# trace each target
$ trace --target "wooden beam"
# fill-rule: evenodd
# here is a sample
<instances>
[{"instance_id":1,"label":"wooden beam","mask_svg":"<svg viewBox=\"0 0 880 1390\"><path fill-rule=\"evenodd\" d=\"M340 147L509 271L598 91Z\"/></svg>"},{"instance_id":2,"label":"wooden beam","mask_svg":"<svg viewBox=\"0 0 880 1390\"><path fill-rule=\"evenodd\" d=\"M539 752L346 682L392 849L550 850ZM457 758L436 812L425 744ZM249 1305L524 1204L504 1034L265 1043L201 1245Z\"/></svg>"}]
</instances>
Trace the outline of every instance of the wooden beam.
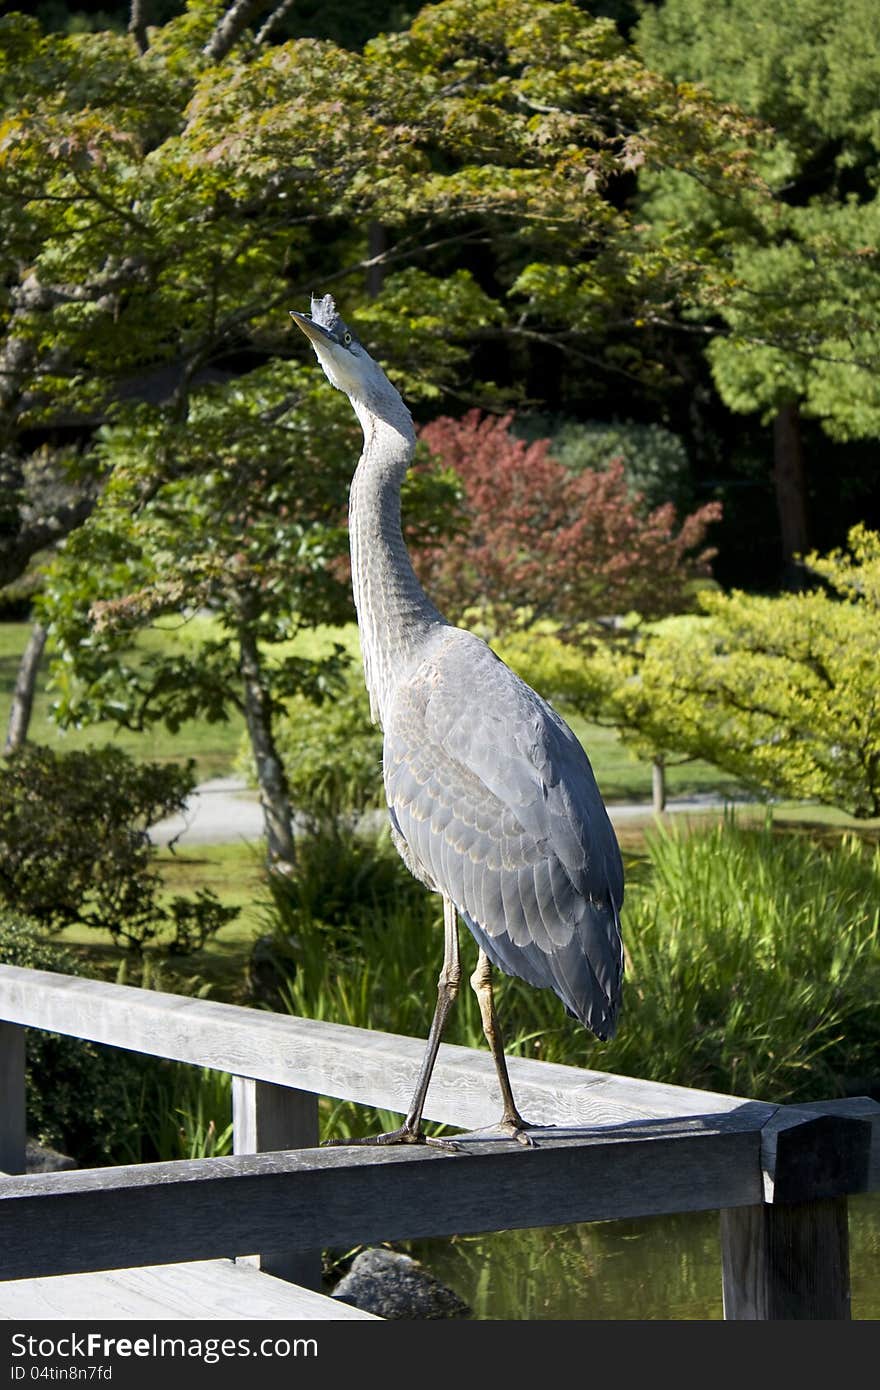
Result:
<instances>
[{"instance_id":1,"label":"wooden beam","mask_svg":"<svg viewBox=\"0 0 880 1390\"><path fill-rule=\"evenodd\" d=\"M26 1169L26 1107L25 1084L25 1029L18 1025L0 1021L0 1171L12 1174L24 1173Z\"/></svg>"},{"instance_id":2,"label":"wooden beam","mask_svg":"<svg viewBox=\"0 0 880 1390\"><path fill-rule=\"evenodd\" d=\"M149 1321L192 1320L377 1320L374 1315L313 1291L284 1282L236 1262L217 1260L69 1275L49 1278L0 1282L0 1321L18 1321L25 1325L37 1321L73 1320L89 1324L123 1320Z\"/></svg>"},{"instance_id":3,"label":"wooden beam","mask_svg":"<svg viewBox=\"0 0 880 1390\"><path fill-rule=\"evenodd\" d=\"M726 1318L756 1320L779 1319L850 1319L850 1275L846 1193L868 1191L875 1177L876 1139L880 1107L865 1097L851 1101L825 1102L803 1107L783 1107L763 1125L761 1144L764 1204L721 1211L723 1301Z\"/></svg>"},{"instance_id":4,"label":"wooden beam","mask_svg":"<svg viewBox=\"0 0 880 1390\"><path fill-rule=\"evenodd\" d=\"M235 1155L317 1147L319 1138L318 1099L313 1094L246 1078L233 1077L233 1143ZM265 1272L309 1289L320 1290L322 1266L320 1249L284 1251L271 1247L254 1256L242 1256L240 1260L251 1261Z\"/></svg>"},{"instance_id":5,"label":"wooden beam","mask_svg":"<svg viewBox=\"0 0 880 1390\"><path fill-rule=\"evenodd\" d=\"M872 1151L877 1135L871 1107L880 1113L880 1108L865 1097L865 1106L823 1109L810 1107L781 1107L764 1125L762 1131L762 1165L764 1176L764 1200L769 1204L788 1204L869 1191L874 1165Z\"/></svg>"},{"instance_id":6,"label":"wooden beam","mask_svg":"<svg viewBox=\"0 0 880 1390\"><path fill-rule=\"evenodd\" d=\"M131 1050L228 1071L232 1074L406 1113L424 1050L424 1038L410 1038L76 977L0 965L0 1018ZM510 1058L508 1070L520 1110L532 1124L617 1125L644 1119L722 1115L749 1105L769 1118L777 1107L730 1096L527 1059ZM494 1067L488 1052L443 1044L427 1098L425 1118L467 1129L493 1124L502 1110ZM426 1029L431 1005L426 1000Z\"/></svg>"},{"instance_id":7,"label":"wooden beam","mask_svg":"<svg viewBox=\"0 0 880 1390\"><path fill-rule=\"evenodd\" d=\"M737 1320L814 1319L848 1320L851 1315L847 1207L846 1197L786 1205L741 1207L721 1211L722 1273L724 1318Z\"/></svg>"},{"instance_id":8,"label":"wooden beam","mask_svg":"<svg viewBox=\"0 0 880 1390\"><path fill-rule=\"evenodd\" d=\"M514 1142L477 1136L462 1141L462 1152L448 1154L424 1147L340 1147L2 1178L0 1182L0 1264L5 1279L233 1256L271 1248L308 1250L381 1241L758 1204L761 1200L760 1133L752 1117L733 1114L712 1122L694 1120L641 1122L611 1130L568 1132L562 1137L543 1136L539 1147L524 1149Z\"/></svg>"},{"instance_id":9,"label":"wooden beam","mask_svg":"<svg viewBox=\"0 0 880 1390\"><path fill-rule=\"evenodd\" d=\"M860 1121L860 1139L851 1134L849 1144L858 1144L858 1149L853 1151L853 1159L858 1155L858 1164L862 1185L848 1187L849 1192L862 1191L867 1192L880 1190L880 1104L865 1095L798 1104L797 1109L805 1115L822 1115ZM864 1147L867 1143L867 1154Z\"/></svg>"}]
</instances>

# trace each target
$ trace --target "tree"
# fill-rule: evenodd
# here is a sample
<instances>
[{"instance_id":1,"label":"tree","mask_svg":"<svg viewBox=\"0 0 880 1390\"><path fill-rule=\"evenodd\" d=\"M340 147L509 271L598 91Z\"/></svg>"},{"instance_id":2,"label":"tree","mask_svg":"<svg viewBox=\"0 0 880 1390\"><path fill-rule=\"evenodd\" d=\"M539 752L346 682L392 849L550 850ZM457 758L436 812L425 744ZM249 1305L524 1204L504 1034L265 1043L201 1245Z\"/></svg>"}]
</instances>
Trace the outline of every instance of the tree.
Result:
<instances>
[{"instance_id":1,"label":"tree","mask_svg":"<svg viewBox=\"0 0 880 1390\"><path fill-rule=\"evenodd\" d=\"M107 467L108 481L88 525L73 533L48 571L41 609L58 645L72 659L55 667L56 710L63 724L110 717L135 730L162 720L173 732L190 716L224 720L233 708L243 714L251 743L264 812L269 859L280 867L293 861L290 803L282 763L275 745L274 720L288 697L302 690L322 698L344 665L341 650L315 662L280 650L303 626L344 621L349 615L348 591L329 565L345 544L339 506L354 441L333 397L322 393L307 412L295 409L312 391L312 373L279 366L256 370L229 387L193 391L185 431L172 419L138 407L102 434L96 449ZM185 624L186 614L204 610L218 619L208 638L199 644L140 653L131 643L134 632L170 614Z\"/></svg>"},{"instance_id":2,"label":"tree","mask_svg":"<svg viewBox=\"0 0 880 1390\"><path fill-rule=\"evenodd\" d=\"M765 793L832 804L858 818L880 816L880 702L877 697L876 673L880 650L880 535L857 526L849 533L849 551L807 555L804 566L827 586L773 597L705 591L698 596L703 615L664 621L634 652L609 656L604 694L613 705L625 740L641 751L669 750L686 756L704 758Z\"/></svg>"},{"instance_id":3,"label":"tree","mask_svg":"<svg viewBox=\"0 0 880 1390\"><path fill-rule=\"evenodd\" d=\"M453 469L463 482L468 530L457 544L422 547L416 562L427 588L442 608L458 618L469 608L487 608L497 629L510 628L518 611L537 619L551 617L570 631L635 610L650 619L689 606L696 581L706 576L713 551L705 546L706 530L721 514L717 503L706 504L679 523L671 502L647 511L628 491L622 460L603 470L572 473L551 456L548 439L528 443L511 433L512 417L482 416L475 410L460 420L441 417L422 428L420 439L445 466Z\"/></svg>"},{"instance_id":4,"label":"tree","mask_svg":"<svg viewBox=\"0 0 880 1390\"><path fill-rule=\"evenodd\" d=\"M220 717L235 676L252 735L273 855L290 858L289 806L272 739L272 718L293 685L320 684L327 672L267 660L267 645L327 615L333 585L323 569L335 543L319 473L342 501L333 443L318 433L332 417L311 390L281 389L288 305L340 282L369 349L396 364L396 381L424 411L454 393L500 398L521 389L528 362L550 343L565 362L599 333L616 288L642 279L623 190L639 164L668 163L720 180L731 161L715 157L714 103L654 75L627 53L614 28L566 4L460 0L426 9L405 32L375 39L361 54L305 38L276 44L251 5L189 0L184 13L159 26L122 33L47 35L21 14L0 20L0 215L8 254L3 275L4 454L21 470L37 448L65 437L72 475L87 487L89 518L70 534L46 599L63 713L89 719L113 705L121 719L178 718L182 708ZM117 667L121 630L203 602L217 605L225 625L221 647L137 681L133 662ZM597 256L604 247L602 305L568 320L547 286ZM499 348L507 382L468 380L473 346L487 340ZM384 269L380 295L367 299L367 271ZM233 548L239 522L254 540ZM662 258L651 252L651 276L662 276ZM739 127L721 117L728 143Z\"/></svg>"},{"instance_id":5,"label":"tree","mask_svg":"<svg viewBox=\"0 0 880 1390\"><path fill-rule=\"evenodd\" d=\"M707 0L667 0L661 7L646 9L638 28L639 46L649 62L676 79L704 82L720 99L732 101L767 123L759 166L772 197L726 195L670 172L643 178L650 240L680 241L684 259L695 260L690 325L708 336L707 352L718 392L733 411L757 414L773 427L773 477L783 554L789 580L798 581L796 557L809 549L808 462L803 452L802 417L814 416L834 440L874 439L880 429L880 202L877 179L880 132L876 104L876 75L880 61L880 14L872 0L806 0L794 7L767 8L753 0L731 0L723 6Z\"/></svg>"}]
</instances>

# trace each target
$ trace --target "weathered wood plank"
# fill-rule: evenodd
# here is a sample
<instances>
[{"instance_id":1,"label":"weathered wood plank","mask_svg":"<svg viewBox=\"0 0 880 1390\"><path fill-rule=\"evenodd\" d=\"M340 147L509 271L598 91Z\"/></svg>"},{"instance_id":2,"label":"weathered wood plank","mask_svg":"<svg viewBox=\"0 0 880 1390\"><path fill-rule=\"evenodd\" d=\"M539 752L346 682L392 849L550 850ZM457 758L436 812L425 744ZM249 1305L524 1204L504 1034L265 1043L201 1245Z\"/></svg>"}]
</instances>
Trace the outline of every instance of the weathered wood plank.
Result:
<instances>
[{"instance_id":1,"label":"weathered wood plank","mask_svg":"<svg viewBox=\"0 0 880 1390\"><path fill-rule=\"evenodd\" d=\"M866 1107L854 1107L846 1103L839 1107L782 1107L765 1124L762 1131L762 1164L764 1172L764 1201L774 1204L803 1202L871 1190L872 1156L872 1143L876 1138L870 1101L866 1099Z\"/></svg>"},{"instance_id":2,"label":"weathered wood plank","mask_svg":"<svg viewBox=\"0 0 880 1390\"><path fill-rule=\"evenodd\" d=\"M319 1139L318 1099L314 1094L240 1077L233 1077L233 1148L236 1155L316 1147ZM259 1256L241 1256L242 1261L251 1260L265 1272L310 1289L319 1289L321 1281L321 1251L286 1251L273 1248L260 1250Z\"/></svg>"},{"instance_id":3,"label":"weathered wood plank","mask_svg":"<svg viewBox=\"0 0 880 1390\"><path fill-rule=\"evenodd\" d=\"M252 1267L227 1260L217 1260L0 1282L0 1320L24 1322L66 1320L93 1322L97 1315L102 1323L113 1321L300 1319L317 1320L377 1319L373 1315L331 1298L263 1274Z\"/></svg>"},{"instance_id":4,"label":"weathered wood plank","mask_svg":"<svg viewBox=\"0 0 880 1390\"><path fill-rule=\"evenodd\" d=\"M308 1249L401 1239L754 1204L761 1202L760 1133L750 1108L715 1120L645 1121L616 1129L542 1136L540 1146L527 1150L512 1142L479 1137L464 1141L463 1152L450 1154L417 1147L316 1149L0 1179L0 1258L6 1279L231 1256L265 1248Z\"/></svg>"},{"instance_id":5,"label":"weathered wood plank","mask_svg":"<svg viewBox=\"0 0 880 1390\"><path fill-rule=\"evenodd\" d=\"M0 1021L0 1171L8 1173L24 1173L26 1165L25 1035L25 1029L15 1024Z\"/></svg>"},{"instance_id":6,"label":"weathered wood plank","mask_svg":"<svg viewBox=\"0 0 880 1390\"><path fill-rule=\"evenodd\" d=\"M743 1320L808 1319L848 1320L851 1316L847 1208L846 1197L776 1206L758 1205L721 1211L723 1304L725 1318Z\"/></svg>"},{"instance_id":7,"label":"weathered wood plank","mask_svg":"<svg viewBox=\"0 0 880 1390\"><path fill-rule=\"evenodd\" d=\"M425 1041L180 996L0 965L0 1018L146 1053L226 1070L233 1074L401 1112L409 1106ZM534 1124L616 1125L642 1119L721 1114L742 1107L744 1099L572 1067L516 1058L508 1061L511 1079L521 1111ZM502 1109L493 1064L488 1053L443 1044L424 1110L427 1118L468 1129L495 1123ZM426 1029L432 1003L426 1000ZM767 1105L764 1112L768 1118L776 1107Z\"/></svg>"},{"instance_id":8,"label":"weathered wood plank","mask_svg":"<svg viewBox=\"0 0 880 1390\"><path fill-rule=\"evenodd\" d=\"M814 1102L805 1102L797 1107L801 1112L843 1117L853 1120L858 1120L867 1127L869 1149L864 1169L864 1186L858 1189L850 1188L849 1191L880 1191L880 1104L865 1095Z\"/></svg>"}]
</instances>

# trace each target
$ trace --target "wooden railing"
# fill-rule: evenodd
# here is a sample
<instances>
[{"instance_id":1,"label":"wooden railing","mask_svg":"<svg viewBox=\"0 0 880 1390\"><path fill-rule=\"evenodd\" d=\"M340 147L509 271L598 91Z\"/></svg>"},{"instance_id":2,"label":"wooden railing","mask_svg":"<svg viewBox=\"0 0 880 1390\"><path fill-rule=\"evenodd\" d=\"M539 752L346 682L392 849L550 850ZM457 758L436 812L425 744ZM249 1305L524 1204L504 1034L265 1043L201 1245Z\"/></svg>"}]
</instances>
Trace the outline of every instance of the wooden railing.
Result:
<instances>
[{"instance_id":1,"label":"wooden railing","mask_svg":"<svg viewBox=\"0 0 880 1390\"><path fill-rule=\"evenodd\" d=\"M880 1106L865 1098L790 1107L524 1059L510 1058L511 1078L521 1110L531 1122L550 1127L532 1150L479 1131L497 1120L500 1104L491 1058L471 1049L443 1045L429 1092L425 1117L467 1130L457 1154L419 1147L317 1147L318 1096L326 1095L396 1111L406 1110L424 1045L420 1040L45 972L0 965L0 1169L13 1176L0 1178L0 1279L260 1254L263 1268L300 1283L316 1283L319 1249L375 1242L702 1210L721 1210L723 1308L728 1318L844 1318L849 1316L848 1195L880 1189ZM25 1141L24 1030L29 1026L233 1073L234 1156L23 1176Z\"/></svg>"}]
</instances>

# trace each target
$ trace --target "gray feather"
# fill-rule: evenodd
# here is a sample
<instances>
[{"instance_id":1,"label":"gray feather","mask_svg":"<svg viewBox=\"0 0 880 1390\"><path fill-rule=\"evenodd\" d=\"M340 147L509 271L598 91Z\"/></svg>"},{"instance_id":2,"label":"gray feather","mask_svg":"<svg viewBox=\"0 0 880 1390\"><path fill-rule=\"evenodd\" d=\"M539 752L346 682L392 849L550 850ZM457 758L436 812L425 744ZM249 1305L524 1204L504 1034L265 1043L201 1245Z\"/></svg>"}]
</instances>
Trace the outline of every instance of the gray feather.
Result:
<instances>
[{"instance_id":1,"label":"gray feather","mask_svg":"<svg viewBox=\"0 0 880 1390\"><path fill-rule=\"evenodd\" d=\"M623 875L618 846L585 753L563 720L471 633L446 627L433 635L420 660L396 689L385 712L384 779L393 825L407 847L406 861L417 876L452 899L481 947L497 967L534 985L553 988L570 1011L602 1038L613 1034L619 1004L623 963L618 917L623 897Z\"/></svg>"}]
</instances>

